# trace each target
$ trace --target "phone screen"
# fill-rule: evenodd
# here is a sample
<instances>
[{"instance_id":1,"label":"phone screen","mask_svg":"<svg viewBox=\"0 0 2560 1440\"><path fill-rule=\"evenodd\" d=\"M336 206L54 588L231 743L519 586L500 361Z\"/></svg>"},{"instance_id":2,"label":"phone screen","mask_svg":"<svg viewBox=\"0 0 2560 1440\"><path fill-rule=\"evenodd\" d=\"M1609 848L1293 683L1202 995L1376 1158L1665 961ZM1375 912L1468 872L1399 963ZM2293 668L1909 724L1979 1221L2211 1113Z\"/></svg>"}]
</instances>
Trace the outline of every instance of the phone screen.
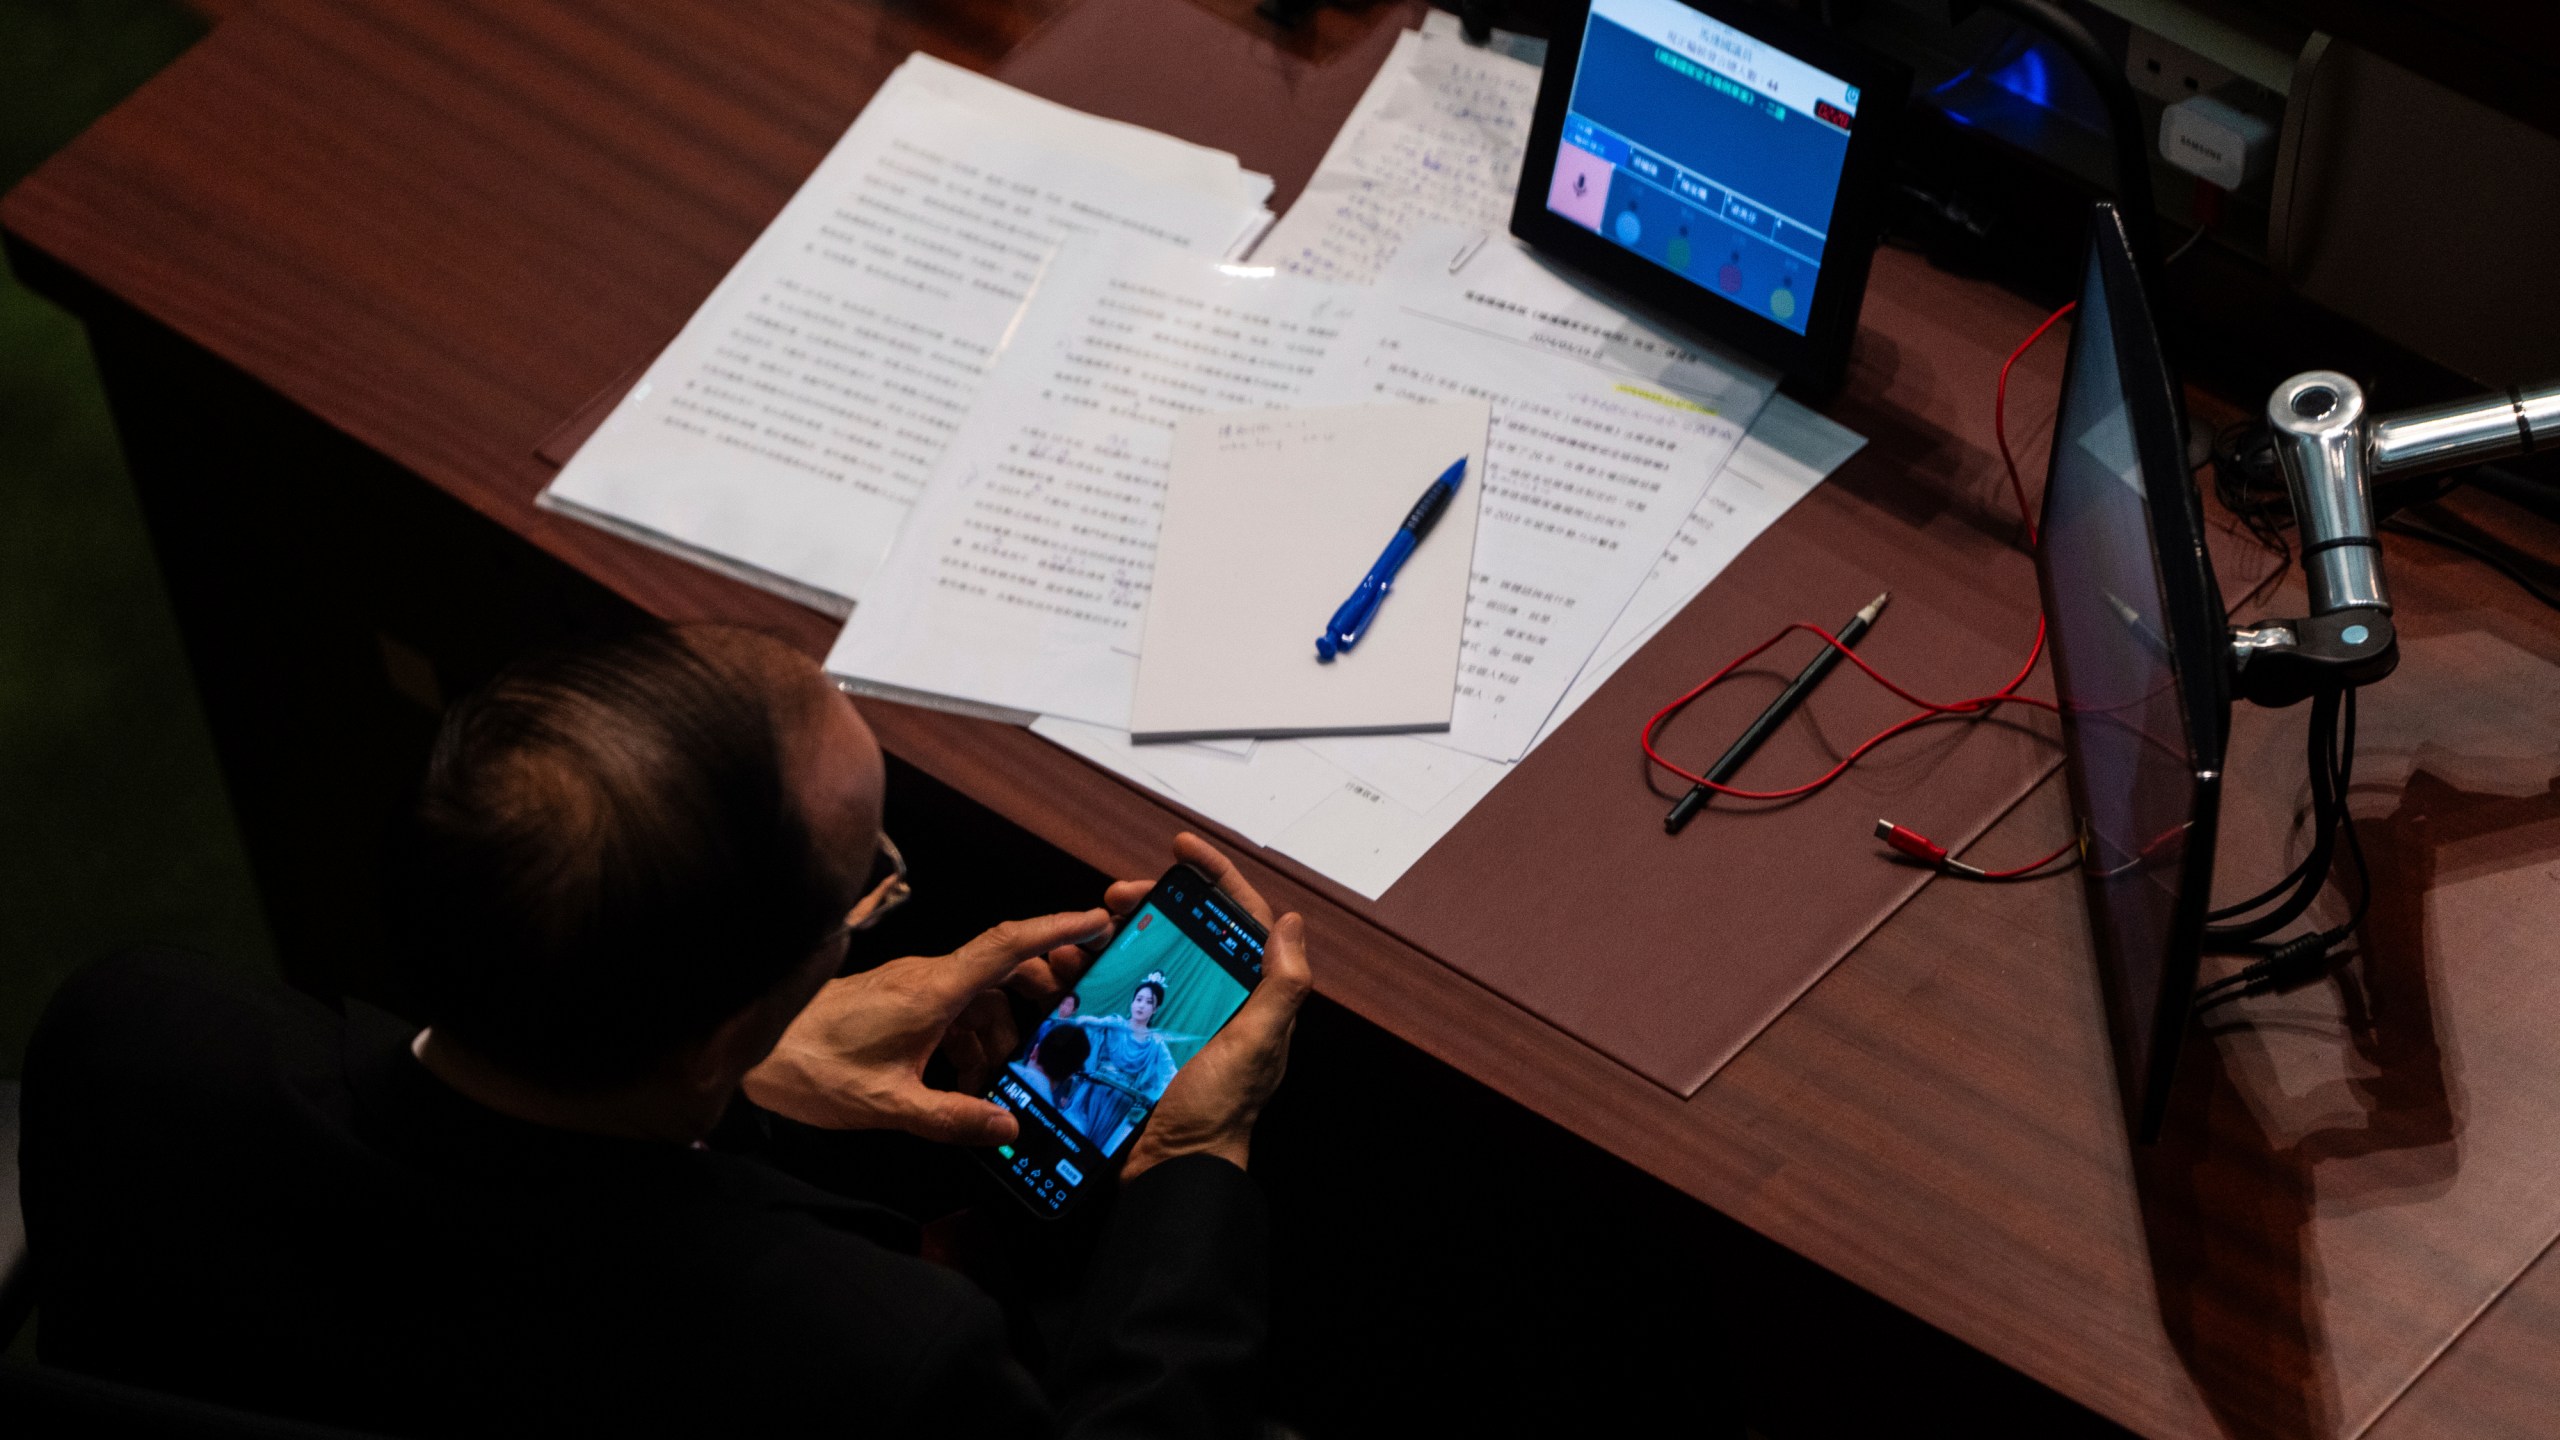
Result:
<instances>
[{"instance_id":1,"label":"phone screen","mask_svg":"<svg viewBox=\"0 0 2560 1440\"><path fill-rule=\"evenodd\" d=\"M992 1168L1038 1212L1055 1214L1116 1168L1173 1078L1239 1009L1260 977L1265 937L1261 926L1196 871L1181 865L1159 882L1072 991L1038 1022L996 1081L989 1097L1015 1111L1021 1126L1016 1142L987 1152Z\"/></svg>"}]
</instances>

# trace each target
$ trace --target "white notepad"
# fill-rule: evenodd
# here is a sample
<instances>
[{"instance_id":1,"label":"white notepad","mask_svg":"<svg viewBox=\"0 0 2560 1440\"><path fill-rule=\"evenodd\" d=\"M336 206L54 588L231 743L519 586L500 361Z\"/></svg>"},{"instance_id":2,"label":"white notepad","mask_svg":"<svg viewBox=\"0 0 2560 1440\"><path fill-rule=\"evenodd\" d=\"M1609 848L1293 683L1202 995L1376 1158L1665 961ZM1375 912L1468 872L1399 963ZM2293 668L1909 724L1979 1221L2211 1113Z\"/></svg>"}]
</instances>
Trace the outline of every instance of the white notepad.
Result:
<instances>
[{"instance_id":1,"label":"white notepad","mask_svg":"<svg viewBox=\"0 0 2560 1440\"><path fill-rule=\"evenodd\" d=\"M1489 426L1489 405L1468 399L1426 404L1390 403L1307 410L1228 412L1189 416L1177 427L1152 587L1148 598L1130 729L1138 741L1445 731L1451 722ZM1402 568L1365 636L1330 664L1318 661L1314 641L1431 483L1461 455L1469 465L1449 508Z\"/></svg>"}]
</instances>

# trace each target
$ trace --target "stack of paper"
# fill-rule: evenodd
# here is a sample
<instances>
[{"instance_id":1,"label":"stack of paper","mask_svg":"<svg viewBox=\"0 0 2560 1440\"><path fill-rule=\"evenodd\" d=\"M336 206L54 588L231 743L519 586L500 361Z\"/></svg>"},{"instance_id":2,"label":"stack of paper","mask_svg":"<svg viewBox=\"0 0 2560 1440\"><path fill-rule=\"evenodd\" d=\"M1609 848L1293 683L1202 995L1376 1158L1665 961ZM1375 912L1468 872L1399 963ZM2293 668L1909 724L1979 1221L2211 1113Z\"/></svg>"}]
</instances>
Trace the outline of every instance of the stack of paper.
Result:
<instances>
[{"instance_id":1,"label":"stack of paper","mask_svg":"<svg viewBox=\"0 0 2560 1440\"><path fill-rule=\"evenodd\" d=\"M1491 401L1494 425L1456 711L1446 744L1487 759L1510 762L1524 753L1775 389L1775 376L1647 326L1511 242L1432 224L1417 231L1382 278L1373 304L1318 398L1329 400L1478 396Z\"/></svg>"},{"instance_id":2,"label":"stack of paper","mask_svg":"<svg viewBox=\"0 0 2560 1440\"><path fill-rule=\"evenodd\" d=\"M972 713L1021 716L1053 714L1124 729L1128 726L1143 615L1153 575L1175 424L1186 415L1298 404L1332 356L1364 293L1202 260L1165 247L1079 243L1065 246L1046 272L986 385L971 423L944 456L934 481L826 663L855 690Z\"/></svg>"},{"instance_id":3,"label":"stack of paper","mask_svg":"<svg viewBox=\"0 0 2560 1440\"><path fill-rule=\"evenodd\" d=\"M907 60L541 499L543 503L840 615L858 598L975 401L982 373L1039 271L1061 239L1132 240L1214 258L1241 253L1269 222L1270 178L1244 171L1232 155L1070 110L920 54Z\"/></svg>"},{"instance_id":4,"label":"stack of paper","mask_svg":"<svg viewBox=\"0 0 2560 1440\"><path fill-rule=\"evenodd\" d=\"M1543 588L1519 569L1498 578L1480 562L1469 635L1479 754L1441 737L1379 736L1268 741L1239 754L1186 745L1135 745L1126 731L1053 716L1035 722L1036 732L1375 899L1510 772L1504 727L1483 718L1494 709L1539 714L1521 750L1545 739L1760 533L1865 442L1858 436L1736 375L1719 384L1712 364L1681 370L1676 346L1561 283L1496 238L1489 270L1471 256L1447 270L1476 272L1465 286L1431 275L1423 253L1449 245L1446 231L1417 239L1434 221L1499 237L1506 231L1540 74L1536 63L1463 45L1437 13L1422 32L1402 37L1299 201L1254 254L1285 272L1358 283L1379 280L1401 318L1375 322L1373 394L1474 387L1470 340L1497 338L1653 379L1617 393L1691 402L1751 428L1727 458L1685 457L1705 470L1667 542L1648 554L1631 594L1607 584L1609 567L1557 566L1565 583ZM1558 533L1558 507L1589 506L1571 474L1544 476L1503 505L1521 540ZM1538 428L1515 402L1520 438L1554 441L1578 432ZM1528 549L1496 546L1493 559Z\"/></svg>"},{"instance_id":5,"label":"stack of paper","mask_svg":"<svg viewBox=\"0 0 2560 1440\"><path fill-rule=\"evenodd\" d=\"M1379 287L1355 291L1128 246L1067 245L1050 268L988 381L977 420L955 446L827 663L859 689L903 699L1129 728L1144 608L1153 579L1175 420L1190 414L1265 406L1481 400L1492 415L1449 745L1498 762L1522 755L1702 497L1774 386L1773 378L1642 325L1508 243L1436 226L1418 234Z\"/></svg>"},{"instance_id":6,"label":"stack of paper","mask_svg":"<svg viewBox=\"0 0 2560 1440\"><path fill-rule=\"evenodd\" d=\"M1045 717L1034 724L1036 733L1312 868L1361 895L1378 898L1509 773L1512 764L1483 760L1418 736L1352 737L1264 742L1245 755L1219 754L1194 746L1133 745L1125 732ZM1864 439L1783 397L1772 399L1591 661L1576 678L1538 736L1543 740L1606 682L1624 660L1690 602L1755 535L1864 444Z\"/></svg>"},{"instance_id":7,"label":"stack of paper","mask_svg":"<svg viewBox=\"0 0 2560 1440\"><path fill-rule=\"evenodd\" d=\"M1131 246L1066 245L1041 279L988 380L971 430L951 451L827 665L857 691L1032 721L1037 732L1372 897L1381 893L1766 526L1860 442L1808 412L1785 406L1748 448L1743 437L1774 393L1774 377L1640 322L1499 234L1516 182L1536 68L1440 35L1406 36L1301 201L1244 270ZM1230 410L1460 401L1482 404L1490 417L1459 661L1447 732L1140 744L1131 735L1152 587L1210 580L1219 560L1175 527L1179 553L1163 553L1168 468L1183 419ZM1149 718L1155 734L1225 733Z\"/></svg>"},{"instance_id":8,"label":"stack of paper","mask_svg":"<svg viewBox=\"0 0 2560 1440\"><path fill-rule=\"evenodd\" d=\"M1774 377L1641 322L1503 236L1538 71L1435 30L1405 38L1257 266L1222 265L1266 223L1269 183L1219 153L1064 110L922 57L911 58L551 489L545 502L851 617L827 662L850 689L1016 721L1366 895L1378 896L1762 531L1861 442L1774 395ZM1397 685L1309 691L1313 634L1456 443L1470 446L1467 526L1452 518L1417 557L1358 660L1391 661ZM1291 461L1227 457L1214 486L1166 511L1184 427L1248 431Z\"/></svg>"}]
</instances>

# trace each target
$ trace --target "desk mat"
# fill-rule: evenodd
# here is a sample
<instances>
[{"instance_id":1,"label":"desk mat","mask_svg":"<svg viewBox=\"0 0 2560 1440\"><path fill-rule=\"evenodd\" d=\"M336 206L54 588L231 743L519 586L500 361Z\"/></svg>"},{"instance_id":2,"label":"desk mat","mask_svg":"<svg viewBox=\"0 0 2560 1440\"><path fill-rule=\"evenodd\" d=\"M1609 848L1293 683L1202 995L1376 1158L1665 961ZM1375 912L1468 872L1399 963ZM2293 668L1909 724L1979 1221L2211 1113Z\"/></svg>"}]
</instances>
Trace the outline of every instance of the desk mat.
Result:
<instances>
[{"instance_id":1,"label":"desk mat","mask_svg":"<svg viewBox=\"0 0 2560 1440\"><path fill-rule=\"evenodd\" d=\"M1871 437L1871 445L1773 527L1372 908L1381 924L1664 1088L1692 1094L1929 880L1871 838L1876 819L1890 817L1961 851L2060 764L2052 717L2023 707L1988 722L1949 721L1895 741L1822 792L1788 804L1718 801L1677 837L1664 835L1660 817L1682 785L1647 769L1636 736L1659 706L1793 619L1835 627L1880 590L1895 597L1859 653L1913 691L1944 702L1995 689L2021 664L2035 631L2035 576L1988 432L1989 391L2000 359L2040 316L2010 296L1992 302L1907 256L1880 255L1849 390L1830 413ZM1864 737L1909 713L1904 703L1844 666L1742 771L1740 784L1773 790L1819 774ZM1800 636L1689 709L1664 732L1664 751L1702 766L1755 715L1818 643ZM2020 452L2042 456L2062 357L2058 346L2012 377ZM2019 836L2023 853L1981 857L1994 868L2030 862L2069 837ZM2051 695L2041 670L2028 693Z\"/></svg>"}]
</instances>

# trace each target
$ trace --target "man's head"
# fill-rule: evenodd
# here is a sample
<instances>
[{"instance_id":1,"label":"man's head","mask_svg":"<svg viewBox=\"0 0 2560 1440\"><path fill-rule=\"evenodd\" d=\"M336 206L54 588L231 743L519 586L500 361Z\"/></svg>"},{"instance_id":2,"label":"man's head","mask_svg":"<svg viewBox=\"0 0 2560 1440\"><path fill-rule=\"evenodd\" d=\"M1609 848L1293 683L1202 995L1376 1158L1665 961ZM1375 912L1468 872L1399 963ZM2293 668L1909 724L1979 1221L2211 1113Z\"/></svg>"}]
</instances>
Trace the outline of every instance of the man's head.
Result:
<instances>
[{"instance_id":1,"label":"man's head","mask_svg":"<svg viewBox=\"0 0 2560 1440\"><path fill-rule=\"evenodd\" d=\"M721 1033L750 1065L836 964L838 926L861 892L877 846L883 766L866 726L809 660L777 641L741 630L654 631L523 661L450 712L435 747L397 877L410 978L437 1035L526 1080L562 1091L604 1091L652 1077Z\"/></svg>"},{"instance_id":2,"label":"man's head","mask_svg":"<svg viewBox=\"0 0 2560 1440\"><path fill-rule=\"evenodd\" d=\"M1034 1065L1051 1081L1053 1092L1063 1095L1063 1087L1085 1067L1090 1055L1090 1041L1081 1028L1063 1025L1039 1041L1032 1057Z\"/></svg>"}]
</instances>

